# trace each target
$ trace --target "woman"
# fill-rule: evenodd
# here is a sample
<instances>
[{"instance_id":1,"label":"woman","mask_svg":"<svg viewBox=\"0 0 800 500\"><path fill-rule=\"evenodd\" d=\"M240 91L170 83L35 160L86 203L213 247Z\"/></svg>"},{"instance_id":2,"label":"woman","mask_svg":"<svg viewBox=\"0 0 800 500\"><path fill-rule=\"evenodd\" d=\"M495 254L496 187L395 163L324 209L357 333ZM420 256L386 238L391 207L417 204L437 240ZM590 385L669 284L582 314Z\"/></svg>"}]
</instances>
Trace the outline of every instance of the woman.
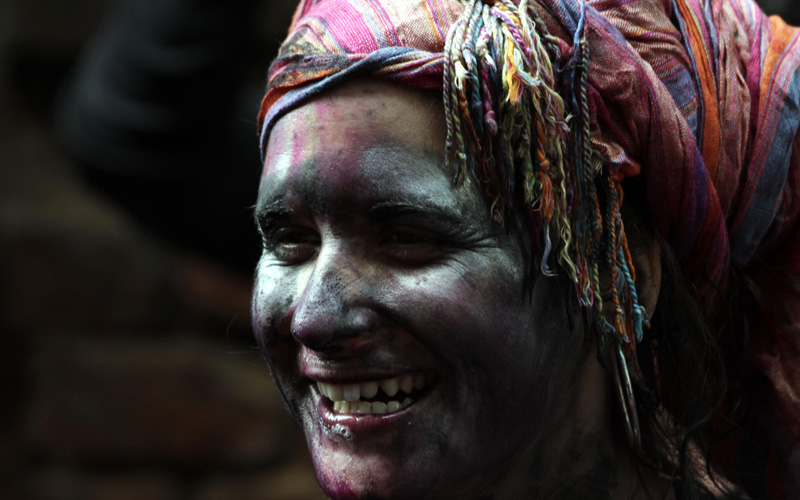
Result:
<instances>
[{"instance_id":1,"label":"woman","mask_svg":"<svg viewBox=\"0 0 800 500\"><path fill-rule=\"evenodd\" d=\"M796 498L800 493L798 318L798 240L795 229L798 170L792 149L800 116L797 33L777 19L768 20L750 3L641 0L629 2L394 0L323 0L301 2L283 49L273 66L260 120L264 167L256 214L264 245L253 302L255 332L289 409L304 430L320 485L330 498Z\"/></svg>"}]
</instances>

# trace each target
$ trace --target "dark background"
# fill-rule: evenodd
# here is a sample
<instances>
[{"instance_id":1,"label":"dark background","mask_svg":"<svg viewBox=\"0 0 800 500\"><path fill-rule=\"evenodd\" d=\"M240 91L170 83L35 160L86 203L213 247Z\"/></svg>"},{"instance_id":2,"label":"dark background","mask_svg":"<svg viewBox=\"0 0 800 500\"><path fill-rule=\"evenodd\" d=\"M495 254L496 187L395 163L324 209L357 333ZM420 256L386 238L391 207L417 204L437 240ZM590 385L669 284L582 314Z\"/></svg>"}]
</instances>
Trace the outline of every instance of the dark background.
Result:
<instances>
[{"instance_id":1,"label":"dark background","mask_svg":"<svg viewBox=\"0 0 800 500\"><path fill-rule=\"evenodd\" d=\"M155 229L91 182L53 126L56 105L83 49L111 7L101 0L0 0L0 499L70 500L75 499L322 499L310 468L303 441L284 409L251 335L249 315L253 251L239 262L214 257L201 242L165 237L165 228ZM293 6L289 2L262 2L243 72L260 93L267 67L285 33ZM242 114L243 129L249 134L257 170L256 108ZM255 199L241 200L241 213L250 220L247 208Z\"/></svg>"},{"instance_id":2,"label":"dark background","mask_svg":"<svg viewBox=\"0 0 800 500\"><path fill-rule=\"evenodd\" d=\"M75 499L255 499L310 500L322 497L312 475L302 439L283 408L250 332L251 255L238 260L166 226L159 227L97 185L53 126L55 110L83 49L110 8L104 0L0 0L0 499L70 500ZM291 16L291 2L270 1L259 8L242 78L258 88ZM765 8L795 24L800 23L800 8L791 0L762 0ZM253 129L252 152L257 157L254 119L256 108L242 113L241 124ZM242 200L242 213L254 200Z\"/></svg>"}]
</instances>

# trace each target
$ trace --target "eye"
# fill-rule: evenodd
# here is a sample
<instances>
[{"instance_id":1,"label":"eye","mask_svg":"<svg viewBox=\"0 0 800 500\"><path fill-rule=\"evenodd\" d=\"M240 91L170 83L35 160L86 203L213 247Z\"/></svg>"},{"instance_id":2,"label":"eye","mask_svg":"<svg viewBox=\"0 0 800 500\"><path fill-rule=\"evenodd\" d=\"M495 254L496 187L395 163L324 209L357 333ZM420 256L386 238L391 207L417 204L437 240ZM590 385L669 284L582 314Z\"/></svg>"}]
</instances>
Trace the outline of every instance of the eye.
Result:
<instances>
[{"instance_id":1,"label":"eye","mask_svg":"<svg viewBox=\"0 0 800 500\"><path fill-rule=\"evenodd\" d=\"M398 231L393 233L387 238L387 242L391 244L402 245L414 245L424 243L430 241L431 238L418 232L408 231Z\"/></svg>"},{"instance_id":2,"label":"eye","mask_svg":"<svg viewBox=\"0 0 800 500\"><path fill-rule=\"evenodd\" d=\"M386 255L395 260L409 264L422 264L434 260L443 253L442 243L438 235L428 230L418 228L396 227L388 231L382 240L382 247Z\"/></svg>"},{"instance_id":3,"label":"eye","mask_svg":"<svg viewBox=\"0 0 800 500\"><path fill-rule=\"evenodd\" d=\"M288 226L284 227L280 227L264 236L264 245L265 251L271 253L274 258L287 264L298 264L307 261L315 255L318 249L320 241L319 236L316 232L308 228L300 226Z\"/></svg>"}]
</instances>

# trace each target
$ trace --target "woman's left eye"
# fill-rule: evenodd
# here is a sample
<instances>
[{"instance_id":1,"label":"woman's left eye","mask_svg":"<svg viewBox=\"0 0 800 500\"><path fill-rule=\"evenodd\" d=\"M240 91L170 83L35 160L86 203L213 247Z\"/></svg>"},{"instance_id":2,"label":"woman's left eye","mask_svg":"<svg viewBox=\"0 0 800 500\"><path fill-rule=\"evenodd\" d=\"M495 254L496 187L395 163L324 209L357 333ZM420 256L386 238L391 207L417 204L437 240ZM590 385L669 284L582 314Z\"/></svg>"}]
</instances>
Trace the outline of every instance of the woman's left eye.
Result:
<instances>
[{"instance_id":1,"label":"woman's left eye","mask_svg":"<svg viewBox=\"0 0 800 500\"><path fill-rule=\"evenodd\" d=\"M393 233L387 238L389 243L394 244L406 245L413 244L417 244L429 241L431 241L431 237L414 232L406 231L404 232L397 232Z\"/></svg>"},{"instance_id":2,"label":"woman's left eye","mask_svg":"<svg viewBox=\"0 0 800 500\"><path fill-rule=\"evenodd\" d=\"M421 264L433 260L442 254L442 241L437 235L429 231L418 229L401 229L393 229L383 238L382 245L387 255L391 258L400 262L410 264Z\"/></svg>"}]
</instances>

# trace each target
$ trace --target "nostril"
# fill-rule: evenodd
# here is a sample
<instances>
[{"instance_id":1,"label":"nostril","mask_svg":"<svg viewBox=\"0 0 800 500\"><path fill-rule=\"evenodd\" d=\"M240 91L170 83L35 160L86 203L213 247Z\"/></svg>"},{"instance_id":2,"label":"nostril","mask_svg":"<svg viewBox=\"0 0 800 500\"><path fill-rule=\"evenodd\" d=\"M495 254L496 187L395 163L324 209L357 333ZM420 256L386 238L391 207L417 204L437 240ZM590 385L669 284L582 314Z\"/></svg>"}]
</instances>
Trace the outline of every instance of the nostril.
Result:
<instances>
[{"instance_id":1,"label":"nostril","mask_svg":"<svg viewBox=\"0 0 800 500\"><path fill-rule=\"evenodd\" d=\"M369 306L371 294L370 283L358 269L357 260L348 254L329 250L319 252L314 268L297 301L291 321L291 333L296 340L311 349L318 351L330 351L331 345L343 345L345 339L365 338L367 333L374 331L378 323L376 314ZM354 348L364 342L350 342L346 346Z\"/></svg>"},{"instance_id":2,"label":"nostril","mask_svg":"<svg viewBox=\"0 0 800 500\"><path fill-rule=\"evenodd\" d=\"M290 330L293 337L299 342L311 349L316 351L332 353L344 350L356 350L369 343L367 339L374 333L378 325L378 318L376 312L367 307L353 307L343 311L327 311L323 314L303 314L304 311L294 316Z\"/></svg>"},{"instance_id":3,"label":"nostril","mask_svg":"<svg viewBox=\"0 0 800 500\"><path fill-rule=\"evenodd\" d=\"M315 350L320 350L325 344L329 343L335 329L337 328L335 324L338 313L330 309L322 311L317 308L301 307L296 310L291 322L291 334L297 341Z\"/></svg>"}]
</instances>

